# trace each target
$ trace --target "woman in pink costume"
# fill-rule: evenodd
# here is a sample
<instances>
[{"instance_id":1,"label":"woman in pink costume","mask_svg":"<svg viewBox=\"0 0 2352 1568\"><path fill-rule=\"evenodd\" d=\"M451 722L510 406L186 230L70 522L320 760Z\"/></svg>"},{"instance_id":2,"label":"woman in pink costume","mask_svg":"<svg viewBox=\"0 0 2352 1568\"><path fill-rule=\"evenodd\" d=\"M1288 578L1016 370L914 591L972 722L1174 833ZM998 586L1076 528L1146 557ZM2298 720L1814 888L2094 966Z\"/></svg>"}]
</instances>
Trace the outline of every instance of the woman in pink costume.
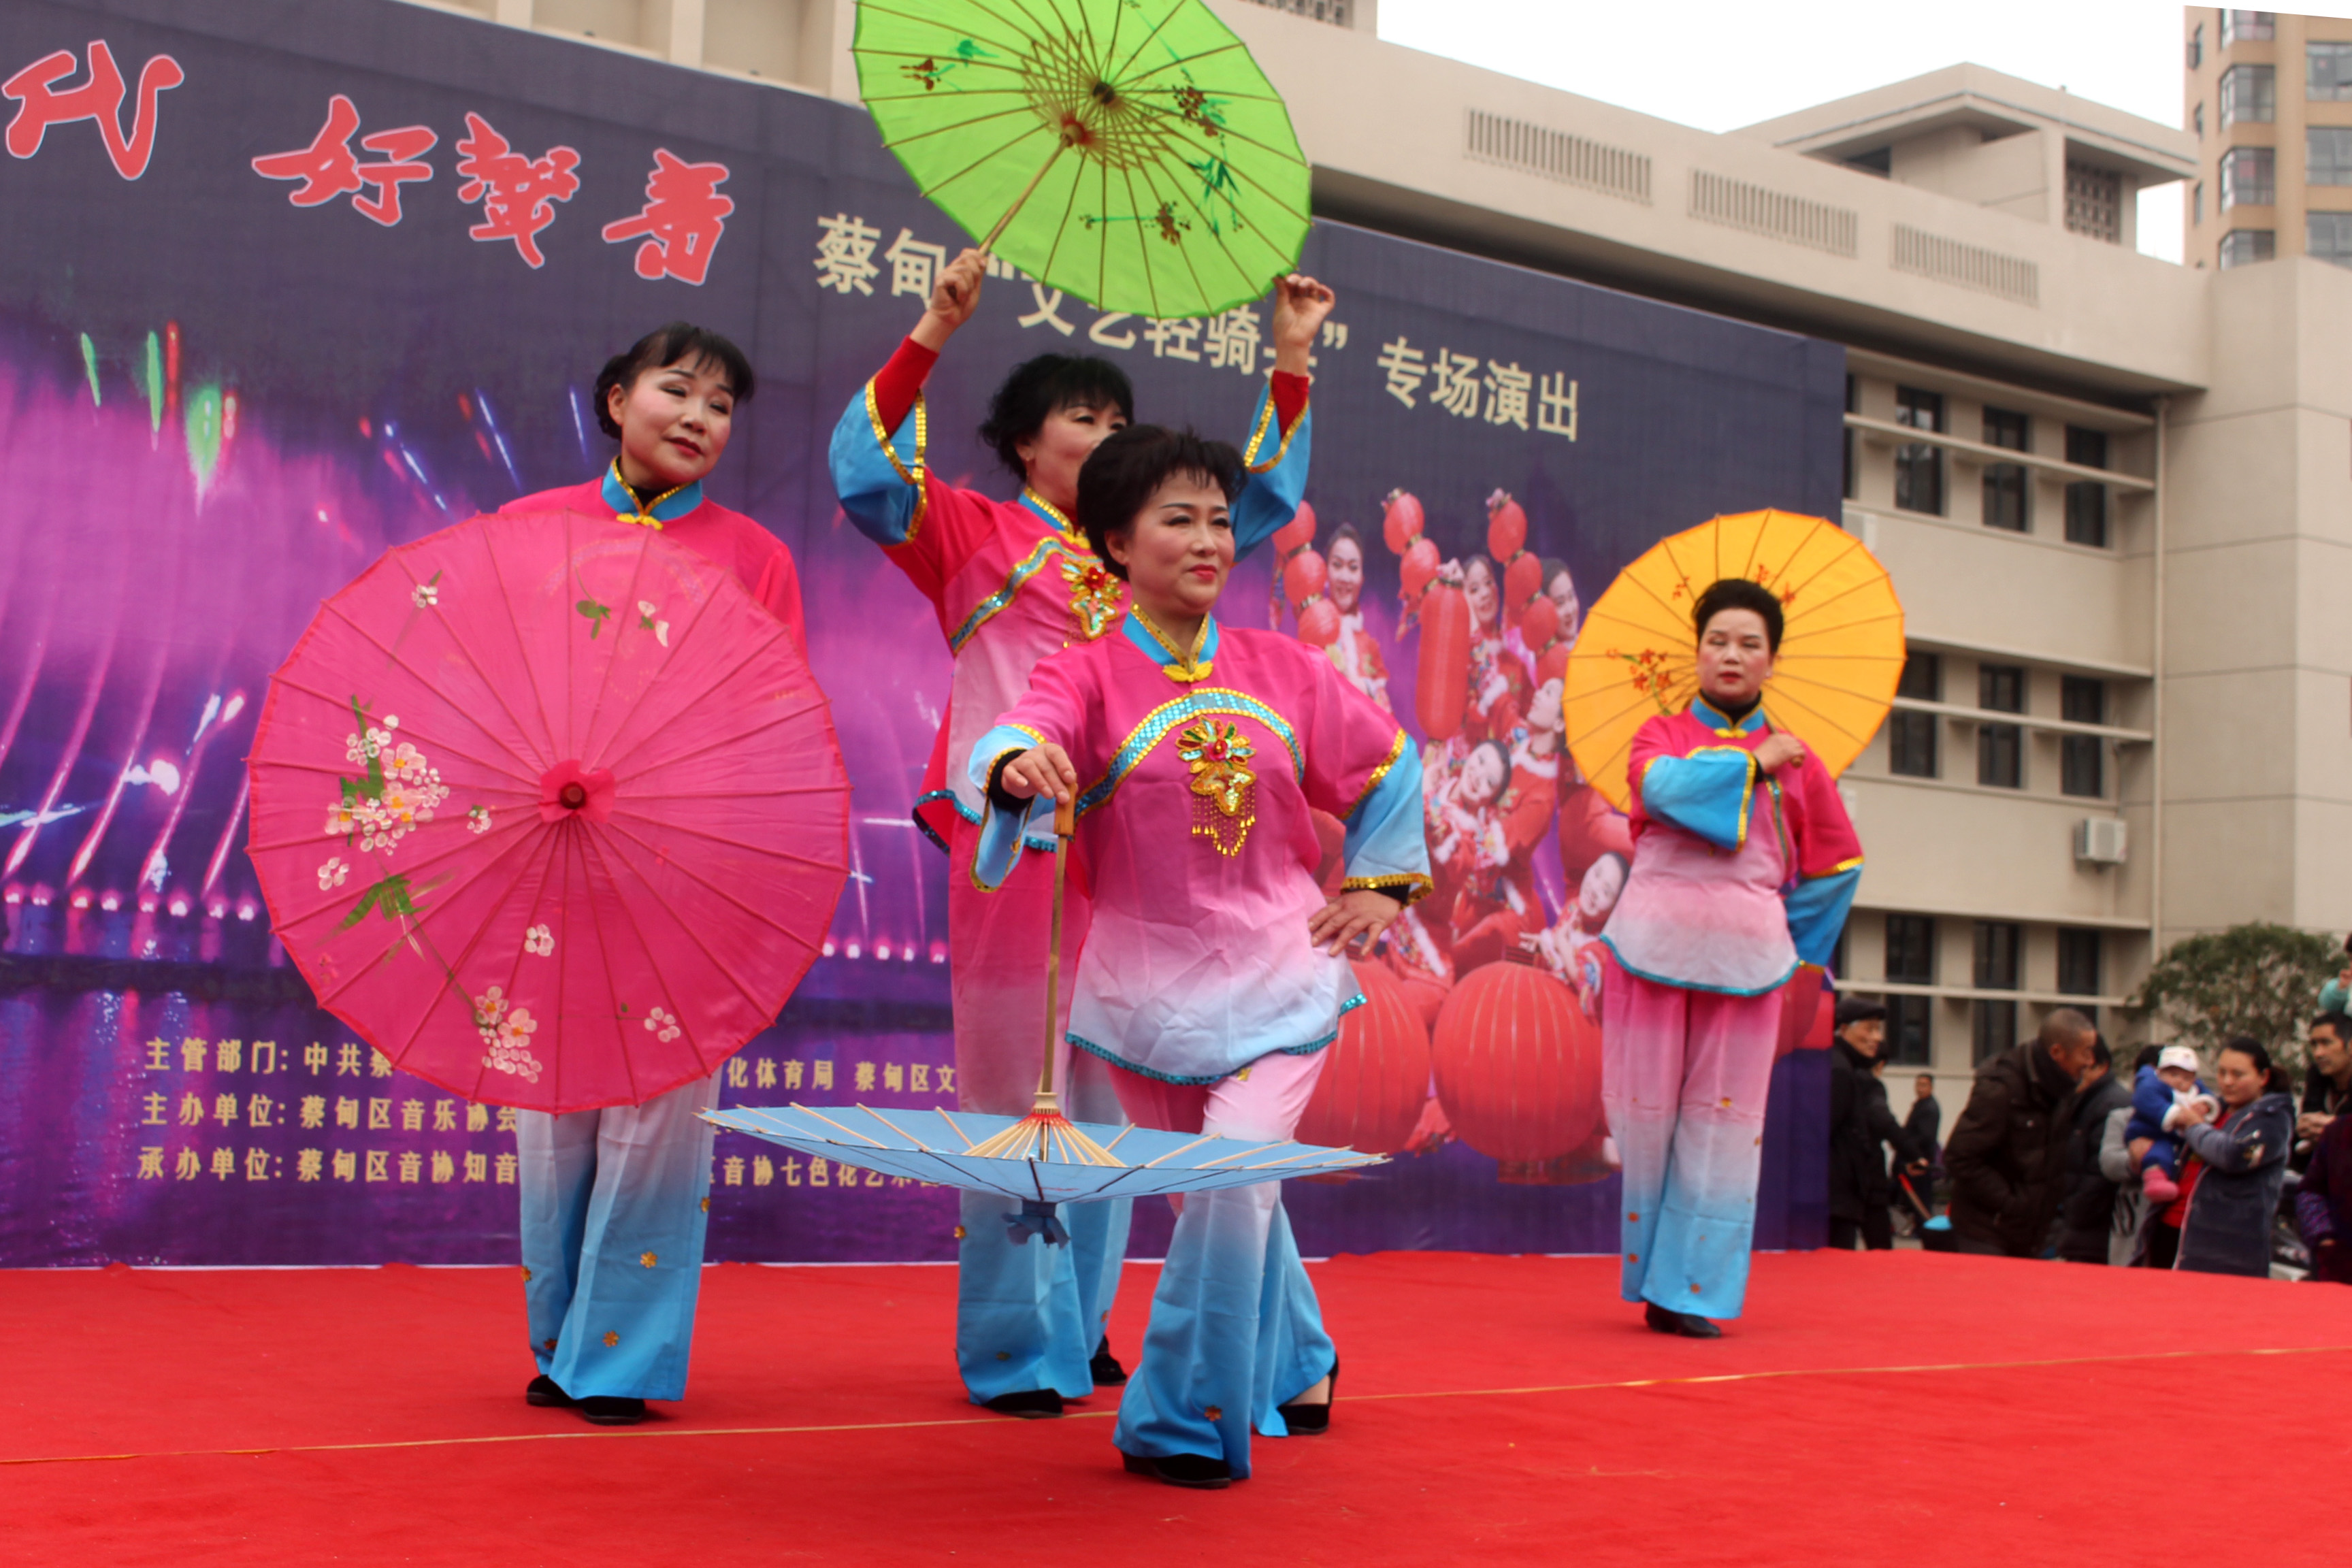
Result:
<instances>
[{"instance_id":1,"label":"woman in pink costume","mask_svg":"<svg viewBox=\"0 0 2352 1568\"><path fill-rule=\"evenodd\" d=\"M1138 1125L1270 1142L1290 1137L1346 1012L1363 1000L1342 952L1369 943L1428 882L1416 754L1394 720L1348 682L1318 650L1274 633L1220 626L1212 614L1235 554L1230 507L1242 474L1233 448L1150 426L1114 435L1088 459L1079 484L1079 518L1097 552L1131 585L1131 605L1114 636L1069 648L1039 665L1028 691L968 753L968 773L989 802L971 879L994 886L1057 801L1076 801L1077 854L1093 893L1093 926L1072 985L1068 1043L1108 1065L1121 1105ZM1221 1487L1249 1475L1251 1428L1268 1437L1327 1430L1338 1360L1281 1206L1279 1182L1190 1194L1181 1205L1136 1373L1127 1384L1114 1436L1129 1469L1180 1486ZM1328 812L1345 823L1343 891L1327 900L1314 878L1320 849L1310 812Z\"/></svg>"},{"instance_id":2,"label":"woman in pink costume","mask_svg":"<svg viewBox=\"0 0 2352 1568\"><path fill-rule=\"evenodd\" d=\"M1783 631L1780 601L1755 583L1725 578L1702 592L1695 605L1699 693L1685 712L1651 718L1637 732L1629 757L1634 858L1602 937L1623 972L1603 984L1603 1100L1623 1165L1622 1296L1643 1303L1653 1330L1702 1339L1720 1336L1713 1319L1738 1317L1745 1298L1765 1110L1778 1032L1779 990L1801 962L1826 964L1860 879L1861 851L1832 777L1797 738L1774 727L1760 697Z\"/></svg>"},{"instance_id":3,"label":"woman in pink costume","mask_svg":"<svg viewBox=\"0 0 2352 1568\"><path fill-rule=\"evenodd\" d=\"M682 1397L701 1277L713 1133L698 1114L718 1103L717 1073L643 1103L555 1115L522 1110L518 1124L520 1238L531 1349L540 1371L526 1392L531 1405L579 1407L588 1421L616 1426L644 1419L646 1400ZM505 514L572 513L644 526L732 571L807 658L799 585L792 552L757 521L707 499L702 483L727 448L734 409L753 394L753 373L739 348L718 334L680 321L659 329L606 364L596 384L597 420L621 450L598 479L523 497L500 509Z\"/></svg>"},{"instance_id":4,"label":"woman in pink costume","mask_svg":"<svg viewBox=\"0 0 2352 1568\"><path fill-rule=\"evenodd\" d=\"M1133 418L1132 394L1124 373L1105 359L1046 354L1016 366L996 395L982 435L1022 485L1017 500L1001 500L946 483L928 468L924 383L940 353L978 306L986 258L969 249L944 269L917 328L845 410L831 441L830 468L845 513L931 602L954 661L951 692L917 804L917 818L960 866L969 866L984 799L959 766L972 743L1021 693L1041 658L1117 633L1125 607L1124 586L1070 522L1080 468L1097 443ZM1060 1415L1064 1401L1125 1379L1104 1338L1125 1250L1128 1202L1089 1203L1070 1213L1071 1247L1014 1246L1006 1225L1018 1205L995 1195L966 1193L961 1198L957 1360L972 1401L1023 1418ZM1040 1067L1037 1025L1044 1010L1052 839L1034 834L1003 890L984 899L961 872L950 876L948 910L959 1105L971 1111L1019 1115L1029 1109ZM1272 332L1276 359L1249 428L1246 480L1232 509L1236 546L1244 552L1289 521L1304 491L1308 460L1307 353L1335 297L1313 279L1292 276L1277 283ZM1066 1084L1065 1105L1084 1120L1118 1120L1105 1070L1080 1060ZM1090 908L1083 886L1073 886L1065 913L1067 945L1083 944Z\"/></svg>"}]
</instances>

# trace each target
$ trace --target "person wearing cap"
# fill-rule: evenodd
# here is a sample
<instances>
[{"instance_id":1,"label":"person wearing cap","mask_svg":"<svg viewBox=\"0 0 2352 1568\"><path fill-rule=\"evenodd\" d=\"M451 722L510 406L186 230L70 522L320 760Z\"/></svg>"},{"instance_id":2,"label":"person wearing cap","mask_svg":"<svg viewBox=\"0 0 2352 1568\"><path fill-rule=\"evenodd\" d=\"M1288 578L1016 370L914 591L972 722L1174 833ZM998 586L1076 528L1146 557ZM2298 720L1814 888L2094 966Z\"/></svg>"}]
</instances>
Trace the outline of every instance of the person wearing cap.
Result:
<instances>
[{"instance_id":1,"label":"person wearing cap","mask_svg":"<svg viewBox=\"0 0 2352 1568\"><path fill-rule=\"evenodd\" d=\"M1891 1147L1907 1170L1924 1171L1927 1163L1890 1110L1883 1084L1874 1069L1884 1053L1887 1009L1872 997L1846 996L1837 1002L1831 1064L1830 1247L1852 1251L1858 1242L1870 1251L1893 1248L1890 1206L1893 1194L1885 1148Z\"/></svg>"},{"instance_id":2,"label":"person wearing cap","mask_svg":"<svg viewBox=\"0 0 2352 1568\"><path fill-rule=\"evenodd\" d=\"M2200 1100L2207 1109L2207 1120L2219 1112L2219 1101L2198 1076L2200 1064L2194 1048L2177 1045L2162 1047L2156 1066L2138 1070L2132 1091L2133 1114L2125 1131L2134 1157L2141 1166L2143 1189L2152 1203L2168 1205L2179 1197L2182 1142L2176 1132L2195 1119L2191 1108Z\"/></svg>"}]
</instances>

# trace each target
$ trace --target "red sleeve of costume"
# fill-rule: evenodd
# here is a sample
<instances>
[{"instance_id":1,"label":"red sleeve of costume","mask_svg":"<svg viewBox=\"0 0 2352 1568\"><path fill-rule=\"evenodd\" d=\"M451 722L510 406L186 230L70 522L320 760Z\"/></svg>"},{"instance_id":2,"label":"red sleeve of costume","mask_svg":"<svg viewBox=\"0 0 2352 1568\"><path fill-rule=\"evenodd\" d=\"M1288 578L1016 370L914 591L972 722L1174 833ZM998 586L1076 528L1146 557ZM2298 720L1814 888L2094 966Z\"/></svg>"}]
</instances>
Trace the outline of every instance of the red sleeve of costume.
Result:
<instances>
[{"instance_id":1,"label":"red sleeve of costume","mask_svg":"<svg viewBox=\"0 0 2352 1568\"><path fill-rule=\"evenodd\" d=\"M877 409L886 431L895 433L915 402L939 356L937 353L916 342L910 337L904 340L873 381Z\"/></svg>"},{"instance_id":2,"label":"red sleeve of costume","mask_svg":"<svg viewBox=\"0 0 2352 1568\"><path fill-rule=\"evenodd\" d=\"M1286 437L1307 405L1310 382L1308 377L1278 371L1271 374L1271 394L1279 430Z\"/></svg>"},{"instance_id":3,"label":"red sleeve of costume","mask_svg":"<svg viewBox=\"0 0 2352 1568\"><path fill-rule=\"evenodd\" d=\"M788 547L779 544L764 564L754 590L754 597L782 624L805 664L809 658L800 586L794 560Z\"/></svg>"},{"instance_id":4,"label":"red sleeve of costume","mask_svg":"<svg viewBox=\"0 0 2352 1568\"><path fill-rule=\"evenodd\" d=\"M1799 876L1810 879L1832 874L1860 860L1864 852L1833 780L1817 756L1810 754L1793 775L1783 775L1794 784L1792 791L1785 782L1784 790L1798 796L1802 812L1794 824Z\"/></svg>"},{"instance_id":5,"label":"red sleeve of costume","mask_svg":"<svg viewBox=\"0 0 2352 1568\"><path fill-rule=\"evenodd\" d=\"M1639 728L1630 748L1627 764L1628 802L1626 813L1636 838L1650 822L1643 802L1642 778L1649 763L1660 756L1682 756L1685 748L1678 742L1672 716L1661 715L1649 719Z\"/></svg>"}]
</instances>

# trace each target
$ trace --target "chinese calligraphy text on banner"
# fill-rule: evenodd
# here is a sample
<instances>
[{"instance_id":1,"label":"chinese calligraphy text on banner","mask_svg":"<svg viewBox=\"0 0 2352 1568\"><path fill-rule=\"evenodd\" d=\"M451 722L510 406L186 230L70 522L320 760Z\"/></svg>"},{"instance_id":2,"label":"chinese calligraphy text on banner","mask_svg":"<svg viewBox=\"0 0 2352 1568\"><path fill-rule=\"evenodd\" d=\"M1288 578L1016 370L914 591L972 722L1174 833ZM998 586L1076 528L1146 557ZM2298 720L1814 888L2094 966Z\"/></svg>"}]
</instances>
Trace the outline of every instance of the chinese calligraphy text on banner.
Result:
<instances>
[{"instance_id":1,"label":"chinese calligraphy text on banner","mask_svg":"<svg viewBox=\"0 0 2352 1568\"><path fill-rule=\"evenodd\" d=\"M942 858L908 818L948 687L948 659L925 603L838 513L824 458L835 416L915 321L939 267L967 241L913 192L854 106L669 67L384 0L254 10L223 0L25 3L1 10L0 457L22 501L0 549L0 1264L499 1262L513 1258L512 1119L398 1074L311 1001L272 942L244 854L246 753L267 681L319 603L384 549L527 492L584 479L609 458L588 400L603 361L661 321L690 318L742 342L761 375L712 491L772 528L799 558L813 647L856 786L852 871L824 958L780 1021L725 1068L724 1104L832 1096L885 1105L953 1103ZM1420 738L1418 633L1398 636L1400 563L1381 539L1385 498L1407 489L1477 598L1493 491L1515 497L1564 625L1643 546L1716 513L1767 507L1837 515L1842 359L1833 347L1326 222L1304 260L1341 299L1315 352L1313 503L1323 552L1351 524L1363 583L1334 654ZM973 432L993 384L1017 358L1045 351L1103 354L1134 379L1141 416L1238 438L1272 353L1265 306L1173 322L1105 312L1003 268L929 383L933 469L954 482L1010 490ZM1614 1183L1587 1159L1517 1172L1457 1140L1342 1184L1293 1184L1292 1213L1309 1253L1411 1246L1565 1252L1614 1247ZM942 1258L951 1255L952 1198L721 1136L714 1161L713 1258ZM1477 868L1457 909L1507 910L1563 977L1578 976L1576 907L1611 839L1568 787L1479 801L1460 737L1431 751L1433 841L1452 833ZM1811 1245L1822 1232L1823 1074L1801 1051L1778 1069L1759 1245ZM1465 688L1526 783L1535 661L1507 625L1466 647ZM1236 571L1227 617L1264 625L1274 583L1265 552ZM1154 1254L1168 1218L1142 1205L1135 1250Z\"/></svg>"}]
</instances>

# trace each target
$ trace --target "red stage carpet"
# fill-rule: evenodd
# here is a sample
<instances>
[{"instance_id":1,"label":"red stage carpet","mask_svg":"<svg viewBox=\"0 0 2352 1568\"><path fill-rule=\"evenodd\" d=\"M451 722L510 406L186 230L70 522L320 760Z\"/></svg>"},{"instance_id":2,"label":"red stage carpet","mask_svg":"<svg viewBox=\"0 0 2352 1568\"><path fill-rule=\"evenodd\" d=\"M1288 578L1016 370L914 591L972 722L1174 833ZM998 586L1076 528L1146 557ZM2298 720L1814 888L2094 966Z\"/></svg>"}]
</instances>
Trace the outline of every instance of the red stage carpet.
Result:
<instances>
[{"instance_id":1,"label":"red stage carpet","mask_svg":"<svg viewBox=\"0 0 2352 1568\"><path fill-rule=\"evenodd\" d=\"M2352 1297L2341 1289L1906 1253L1759 1258L1748 1316L1718 1344L1656 1337L1615 1299L1613 1261L1409 1253L1338 1259L1313 1268L1346 1367L1331 1434L1257 1445L1257 1477L1223 1493L1185 1492L1121 1474L1109 1444L1113 1397L1099 1396L1056 1423L992 1418L961 1401L948 1361L954 1275L945 1267L710 1269L688 1401L640 1427L610 1432L526 1405L521 1289L509 1269L1 1273L0 1561L38 1563L2122 1563L2211 1537L2228 1463L2252 1513L2226 1526L2263 1563L2340 1560L2327 1520L2281 1500L2328 1496L2352 1442ZM1156 1270L1130 1268L1113 1343L1131 1357Z\"/></svg>"}]
</instances>

